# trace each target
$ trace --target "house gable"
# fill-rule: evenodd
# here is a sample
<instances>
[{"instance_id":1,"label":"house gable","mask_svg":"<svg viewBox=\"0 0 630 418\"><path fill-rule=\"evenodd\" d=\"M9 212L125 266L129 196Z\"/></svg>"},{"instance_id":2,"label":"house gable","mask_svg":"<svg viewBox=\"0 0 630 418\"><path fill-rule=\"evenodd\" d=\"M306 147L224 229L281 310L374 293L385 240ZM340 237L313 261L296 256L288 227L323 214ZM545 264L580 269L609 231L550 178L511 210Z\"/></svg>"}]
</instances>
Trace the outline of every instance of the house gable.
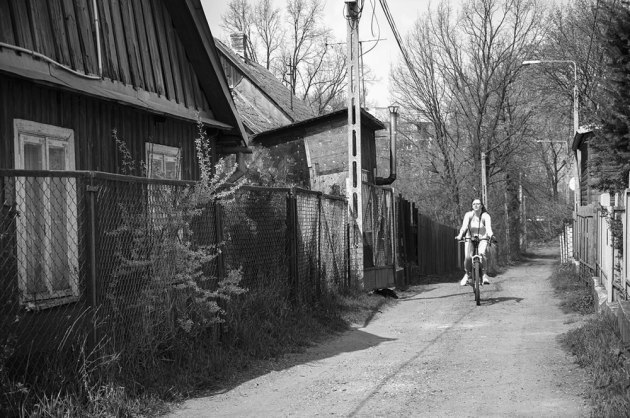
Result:
<instances>
[{"instance_id":1,"label":"house gable","mask_svg":"<svg viewBox=\"0 0 630 418\"><path fill-rule=\"evenodd\" d=\"M188 120L195 120L199 117L205 124L221 130L219 141L228 146L246 145L245 135L224 79L199 0L102 0L94 3L88 0L45 0L32 2L0 1L0 70L41 82L150 110L154 113L169 115Z\"/></svg>"},{"instance_id":2,"label":"house gable","mask_svg":"<svg viewBox=\"0 0 630 418\"><path fill-rule=\"evenodd\" d=\"M290 90L268 70L262 66L246 58L242 58L218 39L215 43L219 53L221 62L233 92L239 113L242 115L249 130L255 134L314 117L316 115L307 103L293 96Z\"/></svg>"}]
</instances>

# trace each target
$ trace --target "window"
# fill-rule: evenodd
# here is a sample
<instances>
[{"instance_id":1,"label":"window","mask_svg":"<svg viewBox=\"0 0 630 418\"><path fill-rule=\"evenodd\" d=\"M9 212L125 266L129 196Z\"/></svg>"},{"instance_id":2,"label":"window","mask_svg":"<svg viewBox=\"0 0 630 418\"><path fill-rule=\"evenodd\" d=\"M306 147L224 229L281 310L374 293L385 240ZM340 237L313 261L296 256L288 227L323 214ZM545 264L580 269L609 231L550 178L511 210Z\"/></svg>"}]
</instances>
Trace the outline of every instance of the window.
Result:
<instances>
[{"instance_id":1,"label":"window","mask_svg":"<svg viewBox=\"0 0 630 418\"><path fill-rule=\"evenodd\" d=\"M176 180L181 179L181 163L180 150L179 148L150 143L145 143L147 167L147 175L149 178L172 179Z\"/></svg>"},{"instance_id":2,"label":"window","mask_svg":"<svg viewBox=\"0 0 630 418\"><path fill-rule=\"evenodd\" d=\"M21 303L33 309L39 309L76 300L79 296L78 273L78 243L76 178L66 177L39 176L16 177L16 203L20 216L16 217L18 260L18 282ZM74 130L17 119L14 122L15 168L29 170L47 170L70 171L75 169L74 158Z\"/></svg>"}]
</instances>

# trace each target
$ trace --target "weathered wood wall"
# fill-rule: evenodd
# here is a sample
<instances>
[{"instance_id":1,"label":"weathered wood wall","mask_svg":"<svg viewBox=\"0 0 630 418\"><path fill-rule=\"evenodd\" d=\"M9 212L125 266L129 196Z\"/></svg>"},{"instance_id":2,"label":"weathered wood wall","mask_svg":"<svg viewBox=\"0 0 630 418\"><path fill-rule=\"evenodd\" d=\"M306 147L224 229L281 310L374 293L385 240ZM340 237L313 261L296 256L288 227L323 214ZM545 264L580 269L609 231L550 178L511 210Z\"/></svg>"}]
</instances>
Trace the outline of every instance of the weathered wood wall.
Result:
<instances>
[{"instance_id":1,"label":"weathered wood wall","mask_svg":"<svg viewBox=\"0 0 630 418\"><path fill-rule=\"evenodd\" d=\"M175 30L170 16L161 0L97 0L102 57L102 77L154 93L193 109L208 110L209 106L201 91L198 80L182 43ZM89 0L0 0L0 42L34 51L44 55L59 63L85 74L97 75L99 71L93 2Z\"/></svg>"},{"instance_id":2,"label":"weathered wood wall","mask_svg":"<svg viewBox=\"0 0 630 418\"><path fill-rule=\"evenodd\" d=\"M157 118L147 112L122 105L39 85L26 80L0 74L0 147L0 168L14 168L14 144L13 119L23 119L75 130L75 161L77 170L91 170L118 173L121 163L112 134L113 129L117 130L119 139L125 141L135 161L145 161L145 141L181 148L182 152L182 179L198 179L198 170L194 140L197 135L197 126L193 123L170 118Z\"/></svg>"}]
</instances>

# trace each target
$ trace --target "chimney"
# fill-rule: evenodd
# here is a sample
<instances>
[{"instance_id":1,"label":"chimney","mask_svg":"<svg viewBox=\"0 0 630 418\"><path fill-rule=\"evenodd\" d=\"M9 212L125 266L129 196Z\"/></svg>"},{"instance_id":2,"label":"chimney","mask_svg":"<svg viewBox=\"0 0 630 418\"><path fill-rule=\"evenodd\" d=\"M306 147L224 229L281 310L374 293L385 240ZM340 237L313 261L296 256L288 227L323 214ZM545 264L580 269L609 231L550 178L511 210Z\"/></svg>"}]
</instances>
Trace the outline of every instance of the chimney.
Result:
<instances>
[{"instance_id":1,"label":"chimney","mask_svg":"<svg viewBox=\"0 0 630 418\"><path fill-rule=\"evenodd\" d=\"M230 35L231 47L238 55L244 59L247 59L246 51L247 39L247 35L242 32L237 32Z\"/></svg>"}]
</instances>

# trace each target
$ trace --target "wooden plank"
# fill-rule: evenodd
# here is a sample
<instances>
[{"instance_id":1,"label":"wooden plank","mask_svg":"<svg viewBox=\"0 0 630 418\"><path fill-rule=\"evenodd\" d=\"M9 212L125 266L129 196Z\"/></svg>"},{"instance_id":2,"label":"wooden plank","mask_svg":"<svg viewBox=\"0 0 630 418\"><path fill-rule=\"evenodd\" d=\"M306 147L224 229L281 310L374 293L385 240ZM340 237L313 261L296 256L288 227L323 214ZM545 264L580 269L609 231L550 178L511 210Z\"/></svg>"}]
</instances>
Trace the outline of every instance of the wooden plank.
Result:
<instances>
[{"instance_id":1,"label":"wooden plank","mask_svg":"<svg viewBox=\"0 0 630 418\"><path fill-rule=\"evenodd\" d=\"M34 49L34 45L31 33L31 23L28 14L26 3L22 0L11 0L11 7L13 11L13 15L15 26L16 44L24 48L32 50Z\"/></svg>"},{"instance_id":2,"label":"wooden plank","mask_svg":"<svg viewBox=\"0 0 630 418\"><path fill-rule=\"evenodd\" d=\"M48 3L51 22L51 28L53 35L54 44L56 51L56 58L58 62L67 66L72 66L71 58L69 53L68 40L64 23L64 16L62 6L59 0L49 0Z\"/></svg>"},{"instance_id":3,"label":"wooden plank","mask_svg":"<svg viewBox=\"0 0 630 418\"><path fill-rule=\"evenodd\" d=\"M120 0L120 9L124 31L124 39L126 39L127 50L128 54L129 66L131 73L131 84L144 89L145 87L145 82L141 66L141 60L138 41L137 39L134 20L133 8L131 4L133 0Z\"/></svg>"},{"instance_id":4,"label":"wooden plank","mask_svg":"<svg viewBox=\"0 0 630 418\"><path fill-rule=\"evenodd\" d=\"M34 30L33 30L35 50L46 56L58 61L53 41L54 40L51 25L50 15L49 15L47 3L42 1L31 1L29 4Z\"/></svg>"},{"instance_id":5,"label":"wooden plank","mask_svg":"<svg viewBox=\"0 0 630 418\"><path fill-rule=\"evenodd\" d=\"M192 88L194 93L195 107L197 109L202 109L203 98L201 87L193 66L189 63L189 69L191 77Z\"/></svg>"},{"instance_id":6,"label":"wooden plank","mask_svg":"<svg viewBox=\"0 0 630 418\"><path fill-rule=\"evenodd\" d=\"M180 66L182 78L182 85L184 92L185 105L190 108L194 108L194 98L192 90L192 85L190 73L190 67L188 59L183 46L178 37L176 44L178 56L178 62Z\"/></svg>"},{"instance_id":7,"label":"wooden plank","mask_svg":"<svg viewBox=\"0 0 630 418\"><path fill-rule=\"evenodd\" d=\"M0 0L0 41L9 44L15 44L15 40L13 30L13 26L11 16L11 12L9 2L9 0Z\"/></svg>"},{"instance_id":8,"label":"wooden plank","mask_svg":"<svg viewBox=\"0 0 630 418\"><path fill-rule=\"evenodd\" d=\"M160 56L160 51L157 42L158 35L152 10L152 0L143 0L141 3L143 10L144 19L149 48L149 49L154 77L156 92L160 95L164 95L164 77L162 69L162 63L163 61Z\"/></svg>"},{"instance_id":9,"label":"wooden plank","mask_svg":"<svg viewBox=\"0 0 630 418\"><path fill-rule=\"evenodd\" d=\"M93 19L90 12L88 4L88 0L75 0L75 5L76 17L80 43L81 45L86 72L89 74L98 74L98 68L96 48L95 37L93 31Z\"/></svg>"},{"instance_id":10,"label":"wooden plank","mask_svg":"<svg viewBox=\"0 0 630 418\"><path fill-rule=\"evenodd\" d=\"M81 46L74 8L73 0L62 0L63 12L64 20L66 24L66 30L68 42L68 46L70 51L71 65L74 69L85 72L86 70L81 49Z\"/></svg>"},{"instance_id":11,"label":"wooden plank","mask_svg":"<svg viewBox=\"0 0 630 418\"><path fill-rule=\"evenodd\" d=\"M108 77L113 80L119 80L119 67L112 23L111 11L107 4L100 1L98 3L99 25L101 33L101 49L103 58L103 75Z\"/></svg>"},{"instance_id":12,"label":"wooden plank","mask_svg":"<svg viewBox=\"0 0 630 418\"><path fill-rule=\"evenodd\" d=\"M116 55L118 59L120 81L126 84L132 84L128 56L128 50L125 42L124 29L121 17L121 6L118 0L110 0L110 8L112 31L114 36ZM114 44L110 47L114 48Z\"/></svg>"},{"instance_id":13,"label":"wooden plank","mask_svg":"<svg viewBox=\"0 0 630 418\"><path fill-rule=\"evenodd\" d=\"M160 0L151 0L158 44L160 49L161 63L164 69L163 73L163 77L165 84L165 93L166 97L172 100L177 100L173 78L173 72L171 64L171 58L168 45L167 30L164 24L163 11L163 7Z\"/></svg>"},{"instance_id":14,"label":"wooden plank","mask_svg":"<svg viewBox=\"0 0 630 418\"><path fill-rule=\"evenodd\" d=\"M153 92L156 92L153 71L153 63L150 56L147 37L147 29L145 25L144 15L142 10L141 1L145 0L134 0L132 3L133 5L135 17L134 21L140 50L140 54L142 61L142 66L144 74L145 86L146 90Z\"/></svg>"},{"instance_id":15,"label":"wooden plank","mask_svg":"<svg viewBox=\"0 0 630 418\"><path fill-rule=\"evenodd\" d=\"M169 58L171 61L171 66L173 73L172 75L176 93L176 100L178 103L185 104L185 97L183 87L183 80L181 74L177 44L179 41L171 18L163 3L162 5L162 13L164 20L164 27L166 28L166 32L169 49Z\"/></svg>"}]
</instances>

